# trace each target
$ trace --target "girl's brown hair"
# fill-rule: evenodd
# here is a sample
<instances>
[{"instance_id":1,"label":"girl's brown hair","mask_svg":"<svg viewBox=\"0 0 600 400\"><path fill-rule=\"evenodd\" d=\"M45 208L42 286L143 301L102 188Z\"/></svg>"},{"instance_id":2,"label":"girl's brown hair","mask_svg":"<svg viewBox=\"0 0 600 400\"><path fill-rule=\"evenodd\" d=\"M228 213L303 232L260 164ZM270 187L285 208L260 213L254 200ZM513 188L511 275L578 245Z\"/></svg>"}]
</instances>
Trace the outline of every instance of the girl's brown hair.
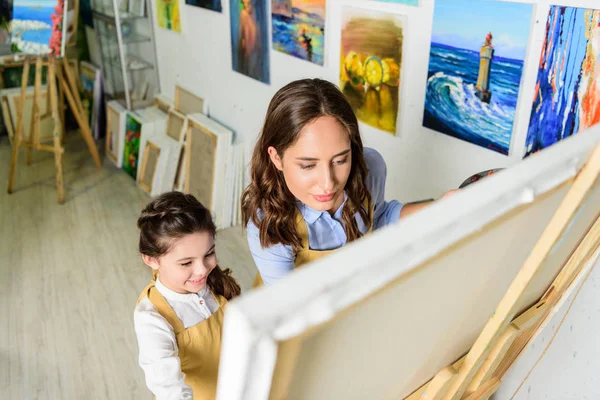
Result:
<instances>
[{"instance_id":1,"label":"girl's brown hair","mask_svg":"<svg viewBox=\"0 0 600 400\"><path fill-rule=\"evenodd\" d=\"M261 134L254 148L251 163L251 182L242 195L242 216L247 226L250 220L259 228L261 247L267 247L280 243L291 246L297 252L301 246L301 240L295 228L296 199L289 190L282 173L271 162L268 152L270 146L275 148L279 156L283 157L284 152L297 141L300 131L309 123L323 116L334 117L347 130L351 143L352 159L351 170L345 189L348 197L342 212L342 219L348 242L362 236L355 218L357 212L368 227L372 222L367 208L362 205L366 199L370 207L371 198L365 183L368 171L363 152L363 146L356 117L349 103L337 87L328 81L317 79L305 79L292 82L279 90L270 102Z\"/></svg>"},{"instance_id":2,"label":"girl's brown hair","mask_svg":"<svg viewBox=\"0 0 600 400\"><path fill-rule=\"evenodd\" d=\"M140 230L139 249L140 253L154 258L158 258L167 253L175 242L183 236L195 233L208 232L214 236L216 235L216 227L213 221L209 210L202 205L193 195L176 192L170 192L161 195L146 206L137 221L137 225ZM217 265L209 275L207 281L208 288L215 294L221 295L229 300L241 293L239 285L231 275L230 269L223 270Z\"/></svg>"}]
</instances>

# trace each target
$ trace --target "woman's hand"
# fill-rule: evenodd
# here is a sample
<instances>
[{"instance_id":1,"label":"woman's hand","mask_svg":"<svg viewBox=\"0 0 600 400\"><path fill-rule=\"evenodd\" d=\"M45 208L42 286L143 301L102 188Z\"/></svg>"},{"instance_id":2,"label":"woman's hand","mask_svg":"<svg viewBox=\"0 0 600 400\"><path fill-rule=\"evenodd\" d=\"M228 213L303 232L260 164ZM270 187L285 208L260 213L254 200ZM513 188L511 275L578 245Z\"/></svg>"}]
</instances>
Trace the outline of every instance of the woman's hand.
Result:
<instances>
[{"instance_id":1,"label":"woman's hand","mask_svg":"<svg viewBox=\"0 0 600 400\"><path fill-rule=\"evenodd\" d=\"M449 197L460 191L460 189L452 189L443 194L438 200L414 204L406 204L402 209L400 214L400 218L403 218L413 214L418 211L430 205L435 203L435 202L444 198Z\"/></svg>"},{"instance_id":2,"label":"woman's hand","mask_svg":"<svg viewBox=\"0 0 600 400\"><path fill-rule=\"evenodd\" d=\"M462 189L452 189L443 194L438 200L449 197L459 192Z\"/></svg>"}]
</instances>

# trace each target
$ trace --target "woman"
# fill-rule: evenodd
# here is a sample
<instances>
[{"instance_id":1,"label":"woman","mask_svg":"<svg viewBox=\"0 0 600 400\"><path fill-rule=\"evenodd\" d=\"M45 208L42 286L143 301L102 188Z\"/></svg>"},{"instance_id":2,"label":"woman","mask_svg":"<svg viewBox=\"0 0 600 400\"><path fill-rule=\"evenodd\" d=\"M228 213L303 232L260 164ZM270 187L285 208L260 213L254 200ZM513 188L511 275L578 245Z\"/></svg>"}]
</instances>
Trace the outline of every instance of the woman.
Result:
<instances>
[{"instance_id":1,"label":"woman","mask_svg":"<svg viewBox=\"0 0 600 400\"><path fill-rule=\"evenodd\" d=\"M278 91L270 102L262 131L254 150L251 163L251 183L242 195L242 214L247 227L247 237L250 249L260 274L255 281L256 285L273 283L297 267L321 257L370 232L392 223L425 207L428 203L402 205L397 201L385 202L386 165L380 154L373 149L363 148L356 116L342 93L330 82L319 79L306 79L290 83Z\"/></svg>"}]
</instances>

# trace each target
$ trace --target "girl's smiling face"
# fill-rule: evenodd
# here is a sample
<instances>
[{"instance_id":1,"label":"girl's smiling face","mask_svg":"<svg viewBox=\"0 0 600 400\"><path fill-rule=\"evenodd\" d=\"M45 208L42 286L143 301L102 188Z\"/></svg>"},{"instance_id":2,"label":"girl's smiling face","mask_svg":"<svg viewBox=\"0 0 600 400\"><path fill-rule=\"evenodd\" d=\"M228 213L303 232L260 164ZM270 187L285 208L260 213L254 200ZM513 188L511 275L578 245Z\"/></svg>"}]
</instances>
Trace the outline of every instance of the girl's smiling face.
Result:
<instances>
[{"instance_id":1,"label":"girl's smiling face","mask_svg":"<svg viewBox=\"0 0 600 400\"><path fill-rule=\"evenodd\" d=\"M283 174L287 187L296 198L314 210L334 212L340 207L344 199L344 190L351 171L352 159L351 145L349 135L343 125L333 116L320 117L308 124L301 130L295 143L286 149L283 155L278 155L274 147L269 147L268 151L272 162Z\"/></svg>"},{"instance_id":2,"label":"girl's smiling face","mask_svg":"<svg viewBox=\"0 0 600 400\"><path fill-rule=\"evenodd\" d=\"M174 242L167 253L158 258L142 255L143 261L149 266L158 272L161 283L171 290L182 294L197 293L206 287L208 276L217 264L217 258L215 249L214 236L209 232L200 232L186 235Z\"/></svg>"}]
</instances>

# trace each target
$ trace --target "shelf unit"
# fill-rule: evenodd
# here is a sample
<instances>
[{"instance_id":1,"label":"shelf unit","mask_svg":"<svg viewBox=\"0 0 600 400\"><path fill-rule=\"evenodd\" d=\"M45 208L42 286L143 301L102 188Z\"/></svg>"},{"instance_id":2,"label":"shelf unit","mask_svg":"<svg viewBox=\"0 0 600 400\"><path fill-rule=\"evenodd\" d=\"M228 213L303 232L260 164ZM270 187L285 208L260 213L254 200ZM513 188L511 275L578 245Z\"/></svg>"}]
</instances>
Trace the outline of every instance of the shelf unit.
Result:
<instances>
[{"instance_id":1,"label":"shelf unit","mask_svg":"<svg viewBox=\"0 0 600 400\"><path fill-rule=\"evenodd\" d=\"M159 92L159 81L152 23L150 15L149 0L93 0L92 6L94 25L98 38L102 59L104 90L108 100L117 100L125 107L130 110L138 109L153 104L154 95ZM129 11L134 2L143 13L137 14Z\"/></svg>"}]
</instances>

